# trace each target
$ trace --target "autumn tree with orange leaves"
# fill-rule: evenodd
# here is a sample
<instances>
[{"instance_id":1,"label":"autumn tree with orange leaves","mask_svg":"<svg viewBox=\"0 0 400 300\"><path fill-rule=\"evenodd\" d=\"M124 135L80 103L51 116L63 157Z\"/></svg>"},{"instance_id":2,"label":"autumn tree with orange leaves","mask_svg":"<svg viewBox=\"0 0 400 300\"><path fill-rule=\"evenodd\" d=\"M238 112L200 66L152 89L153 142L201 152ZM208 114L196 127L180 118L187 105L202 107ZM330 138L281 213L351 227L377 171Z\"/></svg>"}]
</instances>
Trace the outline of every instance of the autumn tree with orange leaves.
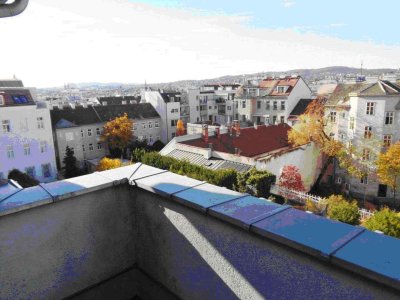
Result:
<instances>
[{"instance_id":1,"label":"autumn tree with orange leaves","mask_svg":"<svg viewBox=\"0 0 400 300\"><path fill-rule=\"evenodd\" d=\"M323 99L317 98L310 103L306 109L304 114L300 115L298 124L297 122L288 133L288 142L294 146L299 146L304 145L310 142L314 142L317 147L327 156L324 166L315 184L318 185L325 171L334 158L340 153L343 148L343 144L340 142L330 138L325 132L324 109Z\"/></svg>"},{"instance_id":2,"label":"autumn tree with orange leaves","mask_svg":"<svg viewBox=\"0 0 400 300\"><path fill-rule=\"evenodd\" d=\"M177 122L176 131L176 136L181 136L185 134L185 129L183 121L180 118Z\"/></svg>"},{"instance_id":3,"label":"autumn tree with orange leaves","mask_svg":"<svg viewBox=\"0 0 400 300\"><path fill-rule=\"evenodd\" d=\"M112 157L120 157L125 155L127 146L129 145L132 140L133 134L133 121L129 119L126 113L124 115L116 118L106 123L103 127L103 133L101 137L102 141L107 143L109 147L110 153Z\"/></svg>"},{"instance_id":4,"label":"autumn tree with orange leaves","mask_svg":"<svg viewBox=\"0 0 400 300\"><path fill-rule=\"evenodd\" d=\"M392 189L393 193L393 198L395 202L396 192L400 178L400 142L396 142L398 143L393 144L389 147L385 153L380 153L378 157L377 164L377 174L380 182L387 185Z\"/></svg>"}]
</instances>

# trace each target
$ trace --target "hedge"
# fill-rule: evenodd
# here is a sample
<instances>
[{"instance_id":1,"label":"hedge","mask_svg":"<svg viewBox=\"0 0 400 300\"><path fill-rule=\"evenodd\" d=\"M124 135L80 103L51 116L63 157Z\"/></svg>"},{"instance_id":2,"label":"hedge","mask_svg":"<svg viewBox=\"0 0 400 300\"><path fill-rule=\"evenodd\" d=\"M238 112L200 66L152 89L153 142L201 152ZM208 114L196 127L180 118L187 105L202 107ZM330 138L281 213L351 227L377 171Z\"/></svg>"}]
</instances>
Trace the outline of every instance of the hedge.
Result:
<instances>
[{"instance_id":1,"label":"hedge","mask_svg":"<svg viewBox=\"0 0 400 300\"><path fill-rule=\"evenodd\" d=\"M183 161L173 158L161 155L157 152L137 153L134 153L135 158L145 164L162 169L168 170L174 173L187 176L194 179L205 181L211 184L242 192L248 192L258 197L268 197L271 185L275 180L275 176L272 174L265 171L258 171L254 168L245 173L239 173L233 169L214 170L193 164L188 161Z\"/></svg>"},{"instance_id":2,"label":"hedge","mask_svg":"<svg viewBox=\"0 0 400 300\"><path fill-rule=\"evenodd\" d=\"M372 216L365 220L363 226L372 231L378 230L390 236L400 238L400 213L393 211L386 207L381 210L377 212Z\"/></svg>"},{"instance_id":3,"label":"hedge","mask_svg":"<svg viewBox=\"0 0 400 300\"><path fill-rule=\"evenodd\" d=\"M329 218L353 225L357 225L361 222L359 221L360 217L359 209L357 205L356 201L349 202L344 199L341 195L331 195L327 200L328 209L327 214Z\"/></svg>"}]
</instances>

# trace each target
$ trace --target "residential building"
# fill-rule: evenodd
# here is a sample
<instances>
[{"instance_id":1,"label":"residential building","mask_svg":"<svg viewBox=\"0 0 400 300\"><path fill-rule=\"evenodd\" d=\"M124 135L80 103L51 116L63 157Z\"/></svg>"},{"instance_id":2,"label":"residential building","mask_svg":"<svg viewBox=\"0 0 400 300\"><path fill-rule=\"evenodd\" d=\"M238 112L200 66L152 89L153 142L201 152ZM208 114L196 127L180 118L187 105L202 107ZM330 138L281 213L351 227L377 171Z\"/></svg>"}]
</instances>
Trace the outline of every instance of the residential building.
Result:
<instances>
[{"instance_id":1,"label":"residential building","mask_svg":"<svg viewBox=\"0 0 400 300\"><path fill-rule=\"evenodd\" d=\"M382 146L381 151L384 151L385 147L400 140L400 87L395 84L388 81L380 80L377 83L371 84L339 85L326 104L327 131L330 136L341 141L347 145L351 145L358 148L362 147L368 140L373 139ZM343 188L352 195L356 197L363 198L365 193L367 199L377 201L381 203L392 197L392 191L385 185L380 184L375 172L372 172L368 178L359 179L350 177L337 167L335 179L335 183ZM367 155L365 159L370 159Z\"/></svg>"},{"instance_id":2,"label":"residential building","mask_svg":"<svg viewBox=\"0 0 400 300\"><path fill-rule=\"evenodd\" d=\"M150 103L154 108L158 114L161 119L161 125L160 123L161 133L161 140L164 144L168 142L175 137L176 133L176 127L177 123L180 118L180 113L182 93L178 92L172 92L152 91L144 90L142 97L146 103Z\"/></svg>"},{"instance_id":3,"label":"residential building","mask_svg":"<svg viewBox=\"0 0 400 300\"><path fill-rule=\"evenodd\" d=\"M220 124L225 124L233 121L234 99L236 93L240 86L239 84L208 84L196 89L189 89L186 93L186 101L181 103L181 116L184 123L209 122Z\"/></svg>"},{"instance_id":4,"label":"residential building","mask_svg":"<svg viewBox=\"0 0 400 300\"><path fill-rule=\"evenodd\" d=\"M217 160L223 160L238 165L231 167L235 169L248 170L243 165L254 167L260 170L266 170L279 177L284 166L289 164L298 167L303 179L304 185L308 191L314 183L319 174L322 165L319 151L312 143L299 147L291 147L288 142L287 135L291 127L286 123L270 126L262 125L246 128L234 127L229 127L225 132L218 129L213 132L208 132L208 126L203 124L203 134L191 135L178 137L169 143L160 153L164 155L170 156L181 159L187 159L194 162L198 161L203 165L213 168L219 168ZM207 161L199 160L202 155ZM240 122L235 122L236 126Z\"/></svg>"},{"instance_id":5,"label":"residential building","mask_svg":"<svg viewBox=\"0 0 400 300\"><path fill-rule=\"evenodd\" d=\"M312 92L301 76L283 76L279 78L268 78L261 80L250 80L243 86L238 94L235 98L234 113L234 119L242 121L250 121L257 124L273 124L286 123L290 114L294 108L301 99L308 99L312 97Z\"/></svg>"},{"instance_id":6,"label":"residential building","mask_svg":"<svg viewBox=\"0 0 400 300\"><path fill-rule=\"evenodd\" d=\"M157 140L161 139L161 119L153 107L148 103L139 103L141 104L119 105L95 106L84 107L78 106L74 108L54 109L51 112L51 117L54 130L54 135L57 161L59 168L62 167L62 161L65 155L65 151L67 146L74 149L75 156L79 162L83 165L86 160L92 160L101 158L108 154L108 146L101 141L101 137L105 123L113 119L126 113L133 122L133 139L147 140L149 144L153 144Z\"/></svg>"},{"instance_id":7,"label":"residential building","mask_svg":"<svg viewBox=\"0 0 400 300\"><path fill-rule=\"evenodd\" d=\"M36 103L33 98L29 89L22 87L0 87L0 120L1 124L0 145L0 178L7 178L9 172L13 169L17 169L42 182L47 182L55 180L57 175L56 169L54 145L51 126L49 110L44 103Z\"/></svg>"},{"instance_id":8,"label":"residential building","mask_svg":"<svg viewBox=\"0 0 400 300\"><path fill-rule=\"evenodd\" d=\"M111 105L124 105L135 104L140 103L141 99L141 97L139 96L112 96L107 97L97 97L97 99L99 104L104 106Z\"/></svg>"}]
</instances>

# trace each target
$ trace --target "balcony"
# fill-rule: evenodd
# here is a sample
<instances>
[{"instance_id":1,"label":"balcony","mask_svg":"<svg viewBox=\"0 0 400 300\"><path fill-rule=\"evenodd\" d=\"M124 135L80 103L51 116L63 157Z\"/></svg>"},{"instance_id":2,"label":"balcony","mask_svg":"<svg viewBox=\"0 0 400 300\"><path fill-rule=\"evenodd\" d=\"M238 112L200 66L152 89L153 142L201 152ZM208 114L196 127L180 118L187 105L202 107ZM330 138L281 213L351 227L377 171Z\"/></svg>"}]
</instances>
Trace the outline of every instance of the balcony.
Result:
<instances>
[{"instance_id":1,"label":"balcony","mask_svg":"<svg viewBox=\"0 0 400 300\"><path fill-rule=\"evenodd\" d=\"M330 220L257 198L141 164L124 167L16 191L9 195L0 194L0 299L135 299L275 299L346 299L397 298L400 290L400 240L371 232L362 228Z\"/></svg>"}]
</instances>

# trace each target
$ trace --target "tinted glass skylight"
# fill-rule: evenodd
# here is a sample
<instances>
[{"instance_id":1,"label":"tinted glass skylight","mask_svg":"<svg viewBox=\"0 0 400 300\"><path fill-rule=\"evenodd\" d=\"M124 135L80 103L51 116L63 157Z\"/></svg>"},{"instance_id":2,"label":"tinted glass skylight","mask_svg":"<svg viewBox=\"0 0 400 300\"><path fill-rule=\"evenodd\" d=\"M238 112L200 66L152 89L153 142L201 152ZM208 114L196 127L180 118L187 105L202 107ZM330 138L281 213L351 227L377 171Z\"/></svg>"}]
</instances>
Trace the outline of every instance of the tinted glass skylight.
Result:
<instances>
[{"instance_id":1,"label":"tinted glass skylight","mask_svg":"<svg viewBox=\"0 0 400 300\"><path fill-rule=\"evenodd\" d=\"M28 103L29 101L27 97L28 96L22 95L13 95L12 98L15 104L21 104Z\"/></svg>"}]
</instances>

